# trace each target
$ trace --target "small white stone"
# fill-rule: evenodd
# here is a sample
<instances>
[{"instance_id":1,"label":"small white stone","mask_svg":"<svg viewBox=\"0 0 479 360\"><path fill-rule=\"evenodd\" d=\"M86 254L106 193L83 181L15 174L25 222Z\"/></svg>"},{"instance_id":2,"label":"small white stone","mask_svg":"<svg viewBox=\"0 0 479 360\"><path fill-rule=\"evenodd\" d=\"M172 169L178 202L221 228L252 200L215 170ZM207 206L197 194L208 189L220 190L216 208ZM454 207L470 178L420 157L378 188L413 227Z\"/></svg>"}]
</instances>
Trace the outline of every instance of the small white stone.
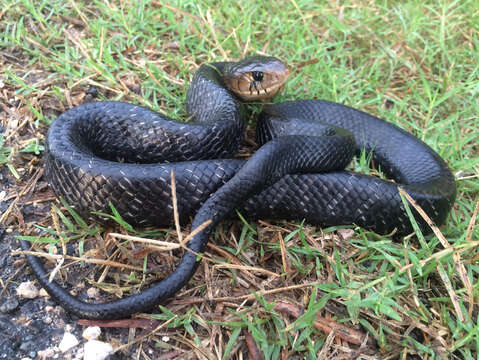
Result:
<instances>
[{"instance_id":1,"label":"small white stone","mask_svg":"<svg viewBox=\"0 0 479 360\"><path fill-rule=\"evenodd\" d=\"M89 340L84 346L84 355L83 360L103 360L107 358L107 356L113 352L113 348L110 344L103 342L95 340Z\"/></svg>"},{"instance_id":2,"label":"small white stone","mask_svg":"<svg viewBox=\"0 0 479 360\"><path fill-rule=\"evenodd\" d=\"M355 232L353 229L341 229L337 230L338 234L342 237L343 240L348 240L352 238L354 236Z\"/></svg>"},{"instance_id":3,"label":"small white stone","mask_svg":"<svg viewBox=\"0 0 479 360\"><path fill-rule=\"evenodd\" d=\"M17 295L21 297L26 298L32 299L37 297L39 292L37 288L34 286L32 282L28 281L26 282L22 282L17 288Z\"/></svg>"},{"instance_id":4,"label":"small white stone","mask_svg":"<svg viewBox=\"0 0 479 360\"><path fill-rule=\"evenodd\" d=\"M74 358L75 360L79 360L83 359L84 354L84 350L81 346L75 354Z\"/></svg>"},{"instance_id":5,"label":"small white stone","mask_svg":"<svg viewBox=\"0 0 479 360\"><path fill-rule=\"evenodd\" d=\"M85 329L82 334L83 338L84 338L87 340L94 340L98 339L101 333L101 331L100 327L96 326L90 326Z\"/></svg>"},{"instance_id":6,"label":"small white stone","mask_svg":"<svg viewBox=\"0 0 479 360\"><path fill-rule=\"evenodd\" d=\"M163 342L167 342L171 339L167 336L163 336L162 339Z\"/></svg>"},{"instance_id":7,"label":"small white stone","mask_svg":"<svg viewBox=\"0 0 479 360\"><path fill-rule=\"evenodd\" d=\"M60 343L59 346L60 351L63 353L76 346L80 343L79 342L76 337L72 334L68 332L65 332L63 338Z\"/></svg>"},{"instance_id":8,"label":"small white stone","mask_svg":"<svg viewBox=\"0 0 479 360\"><path fill-rule=\"evenodd\" d=\"M52 358L55 354L54 349L50 348L47 348L47 349L39 351L38 351L37 355L40 359L44 360L45 359Z\"/></svg>"},{"instance_id":9,"label":"small white stone","mask_svg":"<svg viewBox=\"0 0 479 360\"><path fill-rule=\"evenodd\" d=\"M41 288L39 292L39 296L44 297L48 297L50 296L44 288Z\"/></svg>"},{"instance_id":10,"label":"small white stone","mask_svg":"<svg viewBox=\"0 0 479 360\"><path fill-rule=\"evenodd\" d=\"M87 289L87 296L90 298L94 299L98 298L99 294L99 292L98 288L90 287L91 288Z\"/></svg>"}]
</instances>

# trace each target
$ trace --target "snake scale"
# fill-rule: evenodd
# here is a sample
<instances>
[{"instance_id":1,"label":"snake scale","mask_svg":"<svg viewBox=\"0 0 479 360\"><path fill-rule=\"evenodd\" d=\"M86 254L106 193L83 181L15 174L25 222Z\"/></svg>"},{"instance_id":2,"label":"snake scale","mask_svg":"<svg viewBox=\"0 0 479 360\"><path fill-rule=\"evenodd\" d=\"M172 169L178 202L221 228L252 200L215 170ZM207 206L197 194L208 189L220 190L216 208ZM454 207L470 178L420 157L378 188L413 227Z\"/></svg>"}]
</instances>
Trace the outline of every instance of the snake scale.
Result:
<instances>
[{"instance_id":1,"label":"snake scale","mask_svg":"<svg viewBox=\"0 0 479 360\"><path fill-rule=\"evenodd\" d=\"M193 217L192 230L208 221L212 222L190 241L181 261L173 273L139 293L117 300L100 304L83 302L74 297L54 281L48 282L48 274L35 256L26 256L38 280L52 298L69 311L81 317L96 319L124 318L138 312L145 311L175 294L193 275L199 264L196 254L203 252L213 229L223 218L234 216L236 209L249 218L306 220L310 224L321 226L352 224L383 234L393 232L402 236L413 230L398 191L398 185L412 196L437 225L443 223L455 199L456 187L454 178L447 165L435 151L414 136L394 125L355 109L332 102L316 100L300 100L265 106L258 120L258 142L263 145L248 161L231 159L241 142L243 128L241 100L262 100L274 96L283 86L289 70L276 58L256 56L235 63L226 62L201 65L194 76L187 94L186 109L190 117L189 122L177 122L141 106L118 102L92 102L73 108L61 115L51 126L47 138L46 177L57 195L62 197L82 215L91 216L92 211L109 213L111 202L126 222L139 226L163 226L172 224L171 172L174 172L180 221L185 224ZM372 155L373 162L392 181L344 170L354 156L362 151ZM428 232L428 225L417 215L417 220L422 230ZM22 247L28 251L30 244L22 240Z\"/></svg>"}]
</instances>

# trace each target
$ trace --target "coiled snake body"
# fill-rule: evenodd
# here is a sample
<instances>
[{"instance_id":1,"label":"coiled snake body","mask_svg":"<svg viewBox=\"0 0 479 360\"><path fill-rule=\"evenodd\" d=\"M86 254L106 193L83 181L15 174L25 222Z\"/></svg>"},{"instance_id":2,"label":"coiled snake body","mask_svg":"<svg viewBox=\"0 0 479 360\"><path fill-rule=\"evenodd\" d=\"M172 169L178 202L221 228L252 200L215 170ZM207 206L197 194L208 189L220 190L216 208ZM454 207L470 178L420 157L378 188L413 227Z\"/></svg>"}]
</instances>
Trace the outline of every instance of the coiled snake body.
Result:
<instances>
[{"instance_id":1,"label":"coiled snake body","mask_svg":"<svg viewBox=\"0 0 479 360\"><path fill-rule=\"evenodd\" d=\"M443 223L454 201L456 189L454 177L440 156L420 140L394 125L352 108L325 101L308 100L288 102L264 107L258 126L259 141L265 144L247 161L229 159L240 145L243 127L238 97L258 99L272 96L280 90L288 74L286 67L275 58L253 57L238 63L217 63L200 66L188 90L186 105L192 121L188 123L175 122L157 113L139 106L117 102L97 102L81 105L62 114L51 126L47 140L46 171L47 177L56 194L75 206L78 213L90 215L91 211L110 212L109 202L113 204L127 222L142 226L172 224L171 175L174 171L180 220L184 223L196 214L192 226L192 230L211 219L211 223L188 243L188 247L196 253L203 252L209 235L218 222L238 209L244 215L250 218L304 219L309 223L321 226L353 224L381 233L405 234L413 230L398 191L398 184L411 195L438 225ZM40 283L53 298L68 310L82 317L103 319L120 318L148 309L177 292L193 275L199 263L194 253L186 251L176 270L166 278L138 294L103 304L92 304L79 301L54 282L48 282L48 275L39 260L31 255L27 257ZM361 151L373 154L372 159L393 182L344 170L354 154ZM427 232L428 226L418 217L419 226ZM29 250L30 244L22 240L22 247Z\"/></svg>"}]
</instances>

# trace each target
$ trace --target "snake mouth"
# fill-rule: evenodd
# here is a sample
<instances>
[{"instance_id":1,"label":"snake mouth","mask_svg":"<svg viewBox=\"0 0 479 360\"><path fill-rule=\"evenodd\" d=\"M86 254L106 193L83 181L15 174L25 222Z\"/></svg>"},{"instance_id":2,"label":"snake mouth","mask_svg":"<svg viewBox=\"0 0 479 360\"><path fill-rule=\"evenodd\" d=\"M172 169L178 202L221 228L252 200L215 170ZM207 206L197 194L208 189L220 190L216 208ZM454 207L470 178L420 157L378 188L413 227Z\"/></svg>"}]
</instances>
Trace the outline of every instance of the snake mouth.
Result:
<instances>
[{"instance_id":1,"label":"snake mouth","mask_svg":"<svg viewBox=\"0 0 479 360\"><path fill-rule=\"evenodd\" d=\"M264 101L272 98L284 88L287 79L289 75L289 70L286 65L279 60L273 57L257 56L253 56L245 59L226 70L224 74L224 80L229 90L245 101Z\"/></svg>"}]
</instances>

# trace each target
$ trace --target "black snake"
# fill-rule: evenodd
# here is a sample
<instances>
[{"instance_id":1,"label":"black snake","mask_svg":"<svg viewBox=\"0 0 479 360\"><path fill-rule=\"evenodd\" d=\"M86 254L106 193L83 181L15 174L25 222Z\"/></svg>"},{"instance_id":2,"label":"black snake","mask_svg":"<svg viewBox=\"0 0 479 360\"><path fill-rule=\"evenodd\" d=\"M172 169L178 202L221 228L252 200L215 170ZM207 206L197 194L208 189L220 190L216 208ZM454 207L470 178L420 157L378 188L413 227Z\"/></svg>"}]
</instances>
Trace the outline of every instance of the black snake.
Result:
<instances>
[{"instance_id":1,"label":"black snake","mask_svg":"<svg viewBox=\"0 0 479 360\"><path fill-rule=\"evenodd\" d=\"M51 126L47 137L46 176L56 194L72 204L79 213L90 216L92 211L110 212L109 203L113 204L127 222L140 226L172 224L171 175L174 171L180 220L184 223L194 216L192 230L209 220L213 222L189 242L188 247L196 253L203 253L209 235L218 222L238 209L247 218L302 219L319 226L353 224L381 233L407 234L413 230L398 191L398 184L407 191L437 224L443 223L455 199L456 187L453 175L438 154L420 140L396 126L357 110L327 101L305 100L265 106L258 123L258 139L262 146L248 161L230 159L241 143L243 126L239 98L261 100L275 95L284 84L289 71L278 59L267 57L252 57L237 63L214 63L201 66L195 74L187 94L186 107L190 117L189 122L175 122L160 114L139 106L117 102L93 102L76 107L62 114ZM134 313L147 310L176 293L193 275L199 263L194 252L186 251L181 262L172 274L138 294L103 304L91 304L77 300L56 283L48 281L48 275L37 257L27 255L28 260L40 283L59 304L81 317L103 319L126 317ZM354 154L362 151L372 154L373 161L392 182L344 170ZM423 231L430 231L424 221L416 217ZM28 251L31 245L23 240L22 247Z\"/></svg>"}]
</instances>

